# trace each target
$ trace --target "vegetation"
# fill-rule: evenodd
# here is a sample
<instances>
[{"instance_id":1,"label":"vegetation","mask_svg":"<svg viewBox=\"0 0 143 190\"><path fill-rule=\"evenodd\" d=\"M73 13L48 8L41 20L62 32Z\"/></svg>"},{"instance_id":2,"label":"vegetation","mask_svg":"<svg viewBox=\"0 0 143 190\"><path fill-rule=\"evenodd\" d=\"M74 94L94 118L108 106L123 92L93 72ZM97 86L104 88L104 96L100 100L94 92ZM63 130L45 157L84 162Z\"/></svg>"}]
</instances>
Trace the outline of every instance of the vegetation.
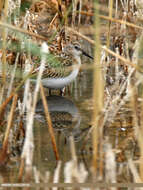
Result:
<instances>
[{"instance_id":1,"label":"vegetation","mask_svg":"<svg viewBox=\"0 0 143 190\"><path fill-rule=\"evenodd\" d=\"M0 141L2 145L0 152L0 166L7 168L15 162L19 164L19 168L16 167L14 177L10 182L32 183L49 182L57 183L60 182L68 183L101 182L101 184L108 183L120 183L129 182L142 183L143 179L143 96L142 68L143 34L142 35L143 25L143 11L142 0L115 0L93 0L67 0L63 1L59 0L35 0L31 1L25 0L1 0L0 11L0 75L1 79L0 92ZM74 42L80 42L84 49L87 49L86 44L91 48L89 54L94 53L94 60L92 64L83 64L81 70L88 70L93 76L92 89L92 99L83 102L83 106L88 115L88 106L92 117L90 123L82 130L87 132L80 142L81 155L78 157L74 138L71 128L68 136L70 147L69 151L71 155L70 161L64 163L58 145L53 115L50 111L50 100L46 103L46 93L42 86L41 79L51 68L56 72L64 73L71 70L71 61L63 54L63 50L66 45ZM39 96L42 100L43 110L48 128L47 136L51 138L48 154L52 151L56 164L56 169L53 167L45 169L44 174L39 170L33 160L35 155L34 149L36 135L35 130L34 116ZM77 125L80 117L70 119L72 114L67 116L71 125ZM63 127L68 125L64 120L63 114L57 124ZM37 78L36 85L33 87L30 81L30 77L35 77L35 74ZM66 72L63 68L63 63L68 65ZM86 161L84 153L89 154ZM70 93L70 98L74 94L74 90ZM19 150L19 154L15 154L15 150ZM53 175L50 170L55 169ZM82 154L82 163L79 161ZM59 117L58 112L55 117ZM62 173L64 169L64 178Z\"/></svg>"}]
</instances>

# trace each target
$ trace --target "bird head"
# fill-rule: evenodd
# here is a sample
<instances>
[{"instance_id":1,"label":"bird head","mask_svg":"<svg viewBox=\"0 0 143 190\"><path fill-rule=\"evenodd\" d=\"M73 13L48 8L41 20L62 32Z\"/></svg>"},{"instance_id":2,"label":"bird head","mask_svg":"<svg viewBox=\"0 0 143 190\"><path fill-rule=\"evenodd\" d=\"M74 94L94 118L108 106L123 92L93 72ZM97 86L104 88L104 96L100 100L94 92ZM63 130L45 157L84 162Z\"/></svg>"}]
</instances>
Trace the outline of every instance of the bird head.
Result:
<instances>
[{"instance_id":1,"label":"bird head","mask_svg":"<svg viewBox=\"0 0 143 190\"><path fill-rule=\"evenodd\" d=\"M94 58L91 56L82 49L79 43L76 42L76 43L66 45L64 48L64 52L70 54L75 55L73 56L78 56L83 55L88 57L92 59Z\"/></svg>"}]
</instances>

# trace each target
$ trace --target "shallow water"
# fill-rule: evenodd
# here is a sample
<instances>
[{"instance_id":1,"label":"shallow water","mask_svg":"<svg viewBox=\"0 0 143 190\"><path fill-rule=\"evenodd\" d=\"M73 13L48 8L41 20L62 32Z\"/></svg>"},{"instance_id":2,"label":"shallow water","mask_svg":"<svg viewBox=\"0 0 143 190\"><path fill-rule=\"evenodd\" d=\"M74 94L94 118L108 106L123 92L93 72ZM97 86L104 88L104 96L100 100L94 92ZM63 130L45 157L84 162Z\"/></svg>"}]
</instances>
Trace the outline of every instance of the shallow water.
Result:
<instances>
[{"instance_id":1,"label":"shallow water","mask_svg":"<svg viewBox=\"0 0 143 190\"><path fill-rule=\"evenodd\" d=\"M92 71L82 71L77 79L74 83L70 85L69 89L70 93L65 95L64 97L57 95L47 96L47 100L50 113L55 133L56 139L61 161L64 163L70 160L71 158L69 139L69 135L73 135L75 143L77 154L81 158L81 149L83 145L82 142L83 138L85 137L89 130L91 125L90 123L91 119L91 110L90 103L92 95ZM36 113L35 120L35 154L37 154L35 161L35 165L39 166L40 170L48 170L52 171L55 167L56 163L54 154L52 149L51 142L48 131L47 124L45 120L41 102L40 100L37 105L38 112Z\"/></svg>"},{"instance_id":2,"label":"shallow water","mask_svg":"<svg viewBox=\"0 0 143 190\"><path fill-rule=\"evenodd\" d=\"M52 92L52 96L47 96L47 100L50 113L55 134L57 146L62 164L60 179L60 183L64 181L64 174L63 170L66 162L70 161L72 157L71 154L69 138L72 135L74 138L76 153L78 157L78 161L84 163L85 169L89 172L89 176L85 182L90 182L91 180L90 176L91 174L90 170L92 161L92 145L91 134L88 139L89 140L85 140L88 133L91 128L92 113L93 109L92 92L93 88L93 73L91 69L86 70L82 70L79 74L76 80L67 88L64 96L60 96L58 91ZM101 172L100 170L100 181L104 183L104 173L106 173L104 167L105 163L104 158L104 154L106 154L106 144L110 143L113 150L115 154L116 161L117 173L118 182L131 182L132 180L131 174L128 168L127 158L132 158L133 160L137 160L139 156L139 152L136 140L134 139L132 123L132 114L131 109L129 104L125 104L119 111L113 123L109 123L104 127L102 143L103 147L100 151L100 156L98 159L99 165L102 161L103 167ZM44 110L40 98L37 103L37 107L35 115L34 126L34 151L33 166L35 166L42 175L45 175L45 171L49 171L51 176L53 176L56 166L56 162L55 155L53 150L50 136L48 130L48 126L45 119ZM7 167L1 170L2 183L9 182L17 182L17 178L20 164L20 149L18 156L16 152ZM82 61L86 64L92 64L92 62L89 62L87 58L86 60ZM45 89L47 95L49 90ZM50 181L52 181L52 177L51 177Z\"/></svg>"},{"instance_id":3,"label":"shallow water","mask_svg":"<svg viewBox=\"0 0 143 190\"><path fill-rule=\"evenodd\" d=\"M92 94L92 87L93 75L92 70L83 70L79 75L77 79L74 83L70 85L70 93L67 92L64 97L54 95L50 97L47 97L52 120L58 149L62 163L61 182L63 182L63 168L65 163L71 160L71 153L70 149L69 136L73 135L75 143L76 153L78 157L78 162L83 162L86 170L91 174L90 170L92 161L92 148L91 133L87 141L85 139L91 127L92 113L93 109ZM132 112L129 104L127 103L119 110L113 122L106 124L104 128L103 135L102 143L103 147L100 151L99 163L105 164L104 157L106 153L106 147L109 142L115 154L117 171L118 182L131 182L132 178L128 168L128 164L127 160L130 158L134 160L138 159L139 153L136 140L134 138L134 133L132 125ZM35 149L34 164L42 173L48 170L53 173L56 166L55 156L53 152L50 137L48 131L47 125L43 116L44 116L43 110L36 113L35 120L35 126L34 130L35 140ZM104 176L105 169L103 169L101 176ZM36 106L41 108L41 102ZM90 176L87 181L91 181Z\"/></svg>"}]
</instances>

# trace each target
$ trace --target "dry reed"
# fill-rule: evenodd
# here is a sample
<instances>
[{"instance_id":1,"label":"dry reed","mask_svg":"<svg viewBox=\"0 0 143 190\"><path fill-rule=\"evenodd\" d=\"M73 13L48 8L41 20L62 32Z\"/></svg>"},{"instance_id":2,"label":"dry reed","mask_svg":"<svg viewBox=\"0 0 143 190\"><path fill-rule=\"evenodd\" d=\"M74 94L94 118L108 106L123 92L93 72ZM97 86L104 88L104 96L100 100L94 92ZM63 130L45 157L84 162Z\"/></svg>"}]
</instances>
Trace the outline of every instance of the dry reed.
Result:
<instances>
[{"instance_id":1,"label":"dry reed","mask_svg":"<svg viewBox=\"0 0 143 190\"><path fill-rule=\"evenodd\" d=\"M46 58L45 54L48 53L48 48L46 44L44 43L43 42L41 49L42 55L40 69L38 74L36 86L34 91L33 100L32 102L31 92L30 94L29 91L29 78L26 83L27 90L28 88L26 96L27 98L25 104L26 102L27 112L27 118L26 133L25 140L21 157L21 167L19 168L22 168L23 163L23 159L25 161L26 179L30 180L31 175L32 171L33 155L34 148L33 135L33 127L34 115L36 107L38 93L40 85L40 82L45 65ZM19 174L19 178L20 178L22 169L20 170Z\"/></svg>"},{"instance_id":2,"label":"dry reed","mask_svg":"<svg viewBox=\"0 0 143 190\"><path fill-rule=\"evenodd\" d=\"M95 66L93 74L93 114L92 118L93 126L92 140L93 152L93 169L94 177L97 173L97 166L98 148L100 136L102 134L99 134L99 122L103 107L103 94L104 84L103 80L102 71L100 67L96 68L96 66ZM100 53L101 49L100 40L100 31L99 27L100 23L99 18L99 5L98 1L95 1L94 5L95 11L95 29L96 27L95 40L96 44L95 44L94 63L94 65L100 65Z\"/></svg>"},{"instance_id":3,"label":"dry reed","mask_svg":"<svg viewBox=\"0 0 143 190\"><path fill-rule=\"evenodd\" d=\"M48 109L48 105L47 104L45 95L44 90L42 84L40 86L41 92L40 90L41 94L41 95L44 107L45 114L48 126L48 129L50 134L53 147L53 150L55 154L56 160L59 160L60 156L59 158L59 155L56 143L54 132L52 125L52 123Z\"/></svg>"},{"instance_id":4,"label":"dry reed","mask_svg":"<svg viewBox=\"0 0 143 190\"><path fill-rule=\"evenodd\" d=\"M42 40L44 41L48 41L48 39L47 38L34 33L28 31L14 26L1 21L0 22L0 26L6 28L16 31L22 33L29 35Z\"/></svg>"},{"instance_id":5,"label":"dry reed","mask_svg":"<svg viewBox=\"0 0 143 190\"><path fill-rule=\"evenodd\" d=\"M19 53L18 53L15 60L15 64L13 70L11 74L11 79L8 90L7 97L9 97L12 90L13 82L14 84L14 79L15 75L18 62L19 57Z\"/></svg>"},{"instance_id":6,"label":"dry reed","mask_svg":"<svg viewBox=\"0 0 143 190\"><path fill-rule=\"evenodd\" d=\"M143 181L143 140L142 142L143 136L143 125L142 116L143 112L142 107L142 101L139 105L138 99L139 94L138 91L138 87L142 82L143 81L141 75L138 73L136 73L136 79L137 79L136 83L134 82L131 83L131 105L133 112L133 119L134 133L136 140L137 138L139 149L140 147L140 159L139 168L140 174L137 174L137 171L131 159L129 161L130 168L135 180L135 182L139 183L139 182ZM138 58L139 58L140 45L142 40L142 34L141 36L138 40L137 38L134 49L133 59L134 63L138 64L139 60ZM141 107L140 112L140 116L139 118L138 108L139 106ZM141 93L141 97L142 99L142 95ZM141 176L138 176L139 175Z\"/></svg>"},{"instance_id":7,"label":"dry reed","mask_svg":"<svg viewBox=\"0 0 143 190\"><path fill-rule=\"evenodd\" d=\"M112 18L108 16L103 15L99 15L100 18L113 22L126 25L130 27L137 28L135 29L143 30L143 27L141 26L135 25L137 24L131 23L126 21L113 18ZM94 16L94 13L90 13L83 11L79 12L84 15L90 16Z\"/></svg>"},{"instance_id":8,"label":"dry reed","mask_svg":"<svg viewBox=\"0 0 143 190\"><path fill-rule=\"evenodd\" d=\"M127 39L124 40L125 46L124 53L120 54L120 46L115 49L114 51L109 48L111 44L110 43L112 25L110 24L113 22L117 23L121 32L124 25L124 34L120 34L123 36L127 30L127 27L131 27L136 30L143 30L143 27L127 21L127 16L117 19L119 15L118 9L120 8L127 13L129 12L129 0L117 1L113 4L113 0L109 0L108 15L110 16L99 15L99 1L95 0L94 5L95 13L90 13L82 11L82 6L84 5L84 1L73 0L72 19L71 17L73 28L76 24L77 12L78 14L78 24L81 24L81 15L95 16L95 21L94 25L95 31L95 39L92 40L84 35L69 27L66 27L67 31L71 32L86 40L95 47L94 56L94 65L88 67L93 69L93 103L92 128L87 135L89 139L92 132L92 171L88 167L89 174L85 169L83 164L78 162L78 157L76 153L73 135L69 138L71 150L71 159L69 162L63 163L64 171L64 183L81 183L86 182L87 176L92 172L93 182L100 180L112 183L118 182L119 169L116 165L116 151L113 150L111 144L104 140L104 131L105 127L110 128L120 110L124 106L130 101L130 105L132 110L132 125L134 129L134 138L138 143L140 155L139 156L139 163L135 164L133 158L127 158L126 164L133 177L133 182L140 183L143 181L143 131L143 114L142 103L139 104L138 99L139 95L138 91L139 87L143 80L142 73L142 68L138 63L138 57L139 45L137 41L136 41L135 45L137 45L133 51L132 59L130 61L129 52L129 47ZM18 54L15 62L15 66L11 81L7 95L7 97L3 102L6 77L6 72L5 68L6 62L6 42L7 36L6 31L7 29L26 34L37 39L48 41L51 40L44 37L11 25L6 23L7 11L8 7L7 5L8 1L5 1L4 17L0 22L0 26L4 27L3 32L3 57L2 61L3 65L3 82L1 90L0 123L3 123L6 113L6 108L13 97L13 101L8 119L2 150L4 150L0 156L0 163L4 163L6 159L6 151L8 146L9 134L11 128L17 101L17 93L23 84L25 84L23 103L21 110L21 118L27 110L26 136L21 157L21 163L19 171L19 180L25 177L27 181L32 182L32 171L34 175L34 180L36 183L45 182L49 182L50 171L46 171L45 176L41 174L36 167L33 167L33 155L34 147L33 126L34 116L39 88L41 89L41 96L43 101L45 113L51 137L56 160L59 160L59 154L57 148L51 121L43 88L40 81L46 60L42 58L42 60L34 93L34 96L30 91L30 84L28 79L33 69L33 67L17 87L12 91L13 82L15 75L16 67L18 63ZM100 23L99 18L108 21L107 47L101 46L100 37ZM62 9L62 1L58 0L58 7L57 12L50 23L51 28L54 27L54 23L58 16L59 16L61 22L64 14L65 18L65 24L67 24L66 18L69 16L67 12L63 14ZM58 162L53 179L53 183L59 183L61 175L61 162ZM106 85L104 89L104 80L108 79L109 77L113 83L112 85ZM113 65L115 72L115 79L108 72ZM124 71L120 68L121 64L127 67L128 74L124 75ZM115 5L115 18L113 18L114 12L113 5ZM123 129L121 124L119 128L117 125L117 130ZM85 145L87 141L87 137L82 143ZM77 4L79 1L79 11L77 11ZM140 114L138 111L138 106L140 106ZM134 79L134 83L132 85L132 79ZM24 176L24 170L26 171L26 175ZM0 12L2 9L1 4L0 6ZM112 56L115 58L112 62ZM54 190L59 188L53 187ZM137 169L139 165L139 173ZM25 68L27 64L25 61ZM78 186L81 190L83 188ZM139 9L137 5L137 11Z\"/></svg>"},{"instance_id":9,"label":"dry reed","mask_svg":"<svg viewBox=\"0 0 143 190\"><path fill-rule=\"evenodd\" d=\"M116 164L115 157L115 153L114 153L110 143L107 142L105 145L104 150L105 148L105 178L107 183L115 183L117 182L116 175Z\"/></svg>"},{"instance_id":10,"label":"dry reed","mask_svg":"<svg viewBox=\"0 0 143 190\"><path fill-rule=\"evenodd\" d=\"M78 1L76 0L72 0L72 8L73 6L72 15L72 27L76 26L75 25L76 11Z\"/></svg>"},{"instance_id":11,"label":"dry reed","mask_svg":"<svg viewBox=\"0 0 143 190\"><path fill-rule=\"evenodd\" d=\"M53 179L53 183L59 183L60 173L61 168L61 164L62 164L60 160L57 165L57 168L55 170ZM57 189L59 188L55 187L51 190L59 190Z\"/></svg>"},{"instance_id":12,"label":"dry reed","mask_svg":"<svg viewBox=\"0 0 143 190\"><path fill-rule=\"evenodd\" d=\"M111 29L111 20L109 20L108 24L108 28L107 41L107 46L108 50L110 46L110 37L111 33L110 35ZM113 19L112 18L113 10L113 0L109 0L109 18Z\"/></svg>"},{"instance_id":13,"label":"dry reed","mask_svg":"<svg viewBox=\"0 0 143 190\"><path fill-rule=\"evenodd\" d=\"M2 40L3 38L2 45L2 67L3 65L2 69L3 83L4 85L6 81L6 66L7 68L6 63L7 63L6 60L6 46L7 34L7 30L4 28L3 27L2 34ZM2 19L5 23L7 21L8 11L8 0L5 0L4 5L4 17L3 15Z\"/></svg>"},{"instance_id":14,"label":"dry reed","mask_svg":"<svg viewBox=\"0 0 143 190\"><path fill-rule=\"evenodd\" d=\"M16 107L17 101L17 99L18 97L16 93L13 98L13 100L9 116L8 115L7 127L6 129L4 138L3 143L2 149L0 155L0 164L2 164L6 161L4 160L7 160L8 152L7 153L8 149L9 136L12 125L13 120L14 116L14 112Z\"/></svg>"},{"instance_id":15,"label":"dry reed","mask_svg":"<svg viewBox=\"0 0 143 190\"><path fill-rule=\"evenodd\" d=\"M135 184L136 183L142 183L142 180L141 180L137 169L135 165L131 159L129 159L128 162L129 167L133 176Z\"/></svg>"}]
</instances>

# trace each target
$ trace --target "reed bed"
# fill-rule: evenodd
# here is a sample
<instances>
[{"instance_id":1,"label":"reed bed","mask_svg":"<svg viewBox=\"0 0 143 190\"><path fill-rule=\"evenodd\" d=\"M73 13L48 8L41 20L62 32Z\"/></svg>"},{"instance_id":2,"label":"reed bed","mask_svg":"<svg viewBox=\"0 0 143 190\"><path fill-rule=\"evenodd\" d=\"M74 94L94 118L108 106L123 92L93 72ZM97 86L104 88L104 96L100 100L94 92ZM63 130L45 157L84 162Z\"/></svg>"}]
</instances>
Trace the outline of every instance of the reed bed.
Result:
<instances>
[{"instance_id":1,"label":"reed bed","mask_svg":"<svg viewBox=\"0 0 143 190\"><path fill-rule=\"evenodd\" d=\"M18 168L15 163L15 173L13 178L9 173L9 183L36 183L38 188L38 184L43 183L49 184L45 189L51 189L50 184L56 185L51 188L54 190L62 188L65 189L97 189L96 183L100 183L104 189L107 189L107 184L111 184L108 189L118 189L117 185L121 183L142 183L143 179L143 102L142 96L143 90L142 64L143 26L142 22L143 16L143 8L140 0L136 1L120 0L113 1L97 0L92 1L88 0L83 1L79 0L67 0L63 1L57 0L50 0L32 1L24 0L22 1L4 0L0 6L0 34L1 39L0 60L0 72L1 76L0 95L0 122L1 126L0 133L0 141L2 145L0 152L0 167L1 183L4 183L3 172L1 168L7 168L15 162L18 163ZM85 109L88 113L87 107L89 107L91 117L90 126L85 127L86 134L80 142L80 149L77 148L74 130L70 129L65 135L68 142L65 142L64 146L60 148L60 132L56 132L52 115L49 110L49 102L46 102L46 92L41 83L41 79L46 71L46 67L47 61L55 70L59 70L59 63L57 60L57 53L49 52L49 47L58 47L58 51L62 50L64 45L75 40L80 42L85 41L89 44L94 56L94 60L92 64L84 64L80 69L90 71L93 76L91 100L87 100L88 104ZM36 134L35 119L38 98L42 99L43 110L48 128L46 131L47 135L51 140L44 139L44 134L41 139L50 144L47 151L48 155L48 163L51 156L54 161L55 165L50 168L44 168L44 172L35 162L37 155L35 144L37 138ZM88 26L92 27L93 34L88 36L79 30L81 26L86 28ZM64 163L60 149L71 158ZM30 78L37 74L36 85L31 84ZM73 125L77 126L81 122L74 118ZM19 149L19 155L14 155L16 149ZM20 70L20 76L17 76L17 70ZM38 154L41 154L42 150L38 150ZM77 92L76 99L80 98ZM65 150L68 146L68 155ZM72 98L73 91L69 96ZM63 185L70 183L70 186ZM79 186L80 182L84 186Z\"/></svg>"}]
</instances>

